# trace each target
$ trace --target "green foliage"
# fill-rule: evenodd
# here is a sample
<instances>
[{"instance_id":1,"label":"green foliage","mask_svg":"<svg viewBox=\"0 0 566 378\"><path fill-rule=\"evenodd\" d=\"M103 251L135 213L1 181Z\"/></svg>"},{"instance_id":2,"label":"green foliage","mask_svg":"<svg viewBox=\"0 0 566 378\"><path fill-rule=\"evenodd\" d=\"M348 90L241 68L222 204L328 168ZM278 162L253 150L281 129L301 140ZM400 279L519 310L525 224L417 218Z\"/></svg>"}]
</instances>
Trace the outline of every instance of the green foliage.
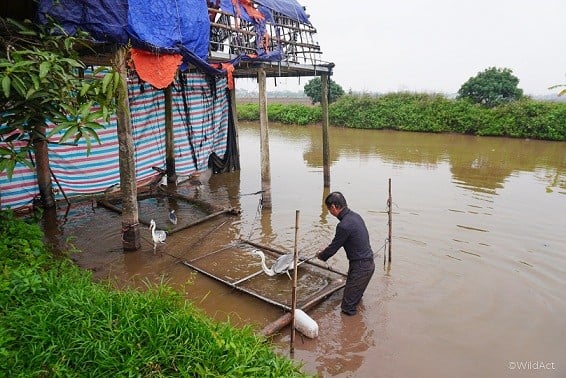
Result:
<instances>
[{"instance_id":1,"label":"green foliage","mask_svg":"<svg viewBox=\"0 0 566 378\"><path fill-rule=\"evenodd\" d=\"M320 121L321 117L321 109L318 107L306 106L298 104L291 104L287 105L279 104L268 104L267 110L269 121L278 122L285 124L304 125L312 124ZM240 104L237 108L238 119L242 121L255 121L259 120L259 104Z\"/></svg>"},{"instance_id":2,"label":"green foliage","mask_svg":"<svg viewBox=\"0 0 566 378\"><path fill-rule=\"evenodd\" d=\"M478 134L483 135L501 135L522 138L528 138L548 140L566 140L566 104L562 103L538 102L527 100L522 100L492 109L491 113L492 119L492 128L488 129L480 130Z\"/></svg>"},{"instance_id":3,"label":"green foliage","mask_svg":"<svg viewBox=\"0 0 566 378\"><path fill-rule=\"evenodd\" d=\"M260 119L259 109L259 105L256 103L248 103L244 104L237 104L237 116L238 120L243 121L255 121Z\"/></svg>"},{"instance_id":4,"label":"green foliage","mask_svg":"<svg viewBox=\"0 0 566 378\"><path fill-rule=\"evenodd\" d=\"M315 77L308 82L304 87L304 91L306 95L310 98L313 104L319 103L321 101L322 93L322 86L320 77ZM329 78L328 83L328 102L332 103L344 95L344 91L342 87Z\"/></svg>"},{"instance_id":5,"label":"green foliage","mask_svg":"<svg viewBox=\"0 0 566 378\"><path fill-rule=\"evenodd\" d=\"M372 129L389 129L422 132L451 132L475 135L503 136L562 141L566 141L566 103L542 102L524 98L518 101L490 108L461 99L451 100L441 95L400 92L376 97L365 94L357 96L345 95L329 106L329 120L332 125L346 127ZM298 105L269 104L268 115L270 121L301 125L321 122L321 107ZM255 121L259 119L258 104L238 105L238 116L240 120Z\"/></svg>"},{"instance_id":6,"label":"green foliage","mask_svg":"<svg viewBox=\"0 0 566 378\"><path fill-rule=\"evenodd\" d=\"M345 96L330 107L330 118L333 123L348 127L363 128L392 129L408 131L435 132L441 132L448 131L447 124L448 118L449 100L439 95L431 95L404 92L388 94L377 98L366 95L360 96Z\"/></svg>"},{"instance_id":7,"label":"green foliage","mask_svg":"<svg viewBox=\"0 0 566 378\"><path fill-rule=\"evenodd\" d=\"M42 240L43 235L38 225L25 222L14 217L13 211L0 211L0 261L5 271L19 265L23 264L29 267L38 267L44 264L48 259L47 250Z\"/></svg>"},{"instance_id":8,"label":"green foliage","mask_svg":"<svg viewBox=\"0 0 566 378\"><path fill-rule=\"evenodd\" d=\"M491 67L479 73L474 77L471 77L467 82L462 85L458 92L458 98L467 99L474 103L480 104L487 107L493 107L520 99L523 95L522 89L518 88L519 79L512 74L512 69Z\"/></svg>"},{"instance_id":9,"label":"green foliage","mask_svg":"<svg viewBox=\"0 0 566 378\"><path fill-rule=\"evenodd\" d=\"M148 287L147 291L127 290L116 291L108 284L93 283L90 272L83 271L67 260L51 259L42 242L42 234L36 225L30 225L16 218L9 212L1 212L0 260L3 264L0 273L0 376L13 377L59 376L64 377L123 377L176 376L245 377L250 376L273 377L304 377L299 365L286 358L276 355L266 340L255 335L251 327L236 328L227 323L214 323L171 288L163 284Z\"/></svg>"},{"instance_id":10,"label":"green foliage","mask_svg":"<svg viewBox=\"0 0 566 378\"><path fill-rule=\"evenodd\" d=\"M321 117L321 111L319 107L314 107L297 104L281 105L283 104L270 104L268 107L268 119L285 124L304 125L311 124L317 122Z\"/></svg>"},{"instance_id":11,"label":"green foliage","mask_svg":"<svg viewBox=\"0 0 566 378\"><path fill-rule=\"evenodd\" d=\"M83 77L84 64L78 60L78 56L75 49L87 35L80 33L73 37L66 34L62 28L52 25L44 27L32 23L22 24L8 20L11 25L19 30L20 36L16 43L8 45L0 53L0 81L1 85L0 98L0 142L0 172L5 171L10 179L16 163L23 163L31 166L28 160L28 151L33 148L33 141L61 134L59 142L85 140L89 149L92 142L100 142L97 133L103 122L107 121L115 109L114 97L121 79L119 73L104 67L97 68L91 77ZM47 135L42 135L39 128L49 122L57 126Z\"/></svg>"}]
</instances>

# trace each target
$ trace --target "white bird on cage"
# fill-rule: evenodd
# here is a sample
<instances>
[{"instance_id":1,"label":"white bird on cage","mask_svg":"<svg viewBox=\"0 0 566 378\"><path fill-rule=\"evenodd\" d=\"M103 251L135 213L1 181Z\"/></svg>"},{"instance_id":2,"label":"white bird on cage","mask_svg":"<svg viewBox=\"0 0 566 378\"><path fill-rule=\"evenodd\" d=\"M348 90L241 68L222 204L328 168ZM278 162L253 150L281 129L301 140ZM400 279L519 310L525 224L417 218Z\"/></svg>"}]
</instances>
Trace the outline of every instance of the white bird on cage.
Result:
<instances>
[{"instance_id":1,"label":"white bird on cage","mask_svg":"<svg viewBox=\"0 0 566 378\"><path fill-rule=\"evenodd\" d=\"M161 179L159 183L160 186L167 186L168 184L168 178L166 174L164 174Z\"/></svg>"},{"instance_id":2,"label":"white bird on cage","mask_svg":"<svg viewBox=\"0 0 566 378\"><path fill-rule=\"evenodd\" d=\"M176 225L178 220L177 217L176 213L175 215L175 210L173 209L174 210L170 210L169 215L169 220L172 224Z\"/></svg>"},{"instance_id":3,"label":"white bird on cage","mask_svg":"<svg viewBox=\"0 0 566 378\"><path fill-rule=\"evenodd\" d=\"M156 252L156 248L158 243L165 243L166 237L167 235L165 231L161 230L156 230L156 225L155 220L151 219L149 228L151 229L152 238L154 245L154 255Z\"/></svg>"},{"instance_id":4,"label":"white bird on cage","mask_svg":"<svg viewBox=\"0 0 566 378\"><path fill-rule=\"evenodd\" d=\"M268 268L265 262L265 254L259 250L255 250L251 253L260 257L263 271L269 276L274 276L278 274L286 273L291 280L291 277L289 271L294 269L294 255L291 253L280 256L270 268Z\"/></svg>"}]
</instances>

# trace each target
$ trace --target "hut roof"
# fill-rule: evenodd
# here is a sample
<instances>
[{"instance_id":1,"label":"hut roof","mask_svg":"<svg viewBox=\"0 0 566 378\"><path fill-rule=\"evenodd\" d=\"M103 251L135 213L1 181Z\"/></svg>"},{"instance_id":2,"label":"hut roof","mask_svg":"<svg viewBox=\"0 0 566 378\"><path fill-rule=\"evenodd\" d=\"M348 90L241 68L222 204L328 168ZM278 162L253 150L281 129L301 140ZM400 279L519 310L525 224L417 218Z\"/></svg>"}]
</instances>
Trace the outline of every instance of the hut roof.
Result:
<instances>
[{"instance_id":1,"label":"hut roof","mask_svg":"<svg viewBox=\"0 0 566 378\"><path fill-rule=\"evenodd\" d=\"M130 44L134 47L160 54L175 53L182 55L184 69L193 66L206 73L219 73L223 71L210 64L225 62L237 67L233 74L236 78L254 76L259 63L266 68L267 76L314 76L318 71L331 72L333 64L321 60L322 53L313 36L317 33L304 9L296 0L185 0L88 0L39 0L36 5L34 0L21 0L17 2L10 2L2 11L1 16L21 19L28 18L44 22L51 17L57 20L71 35L78 29L87 31L98 45L95 54L85 58L85 62L103 65L111 56L112 46Z\"/></svg>"}]
</instances>

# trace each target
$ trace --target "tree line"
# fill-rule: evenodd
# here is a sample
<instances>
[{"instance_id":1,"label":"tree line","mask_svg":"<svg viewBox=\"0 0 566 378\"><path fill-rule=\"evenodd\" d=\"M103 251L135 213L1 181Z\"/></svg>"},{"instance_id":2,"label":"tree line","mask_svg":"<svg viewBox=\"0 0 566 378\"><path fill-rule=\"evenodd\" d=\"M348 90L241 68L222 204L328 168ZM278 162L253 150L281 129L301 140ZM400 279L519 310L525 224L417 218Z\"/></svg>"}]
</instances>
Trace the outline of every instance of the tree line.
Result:
<instances>
[{"instance_id":1,"label":"tree line","mask_svg":"<svg viewBox=\"0 0 566 378\"><path fill-rule=\"evenodd\" d=\"M459 89L457 99L466 100L490 108L519 100L523 98L523 90L518 87L519 79L513 75L512 70L508 68L489 67L475 76L468 79ZM305 94L310 98L313 105L321 101L322 93L321 79L318 77L311 80L305 85L304 90ZM344 91L341 86L330 79L329 84L328 99L330 103L334 102L344 95ZM566 93L566 89L563 89L559 95ZM563 87L565 85L557 85L552 88Z\"/></svg>"},{"instance_id":2,"label":"tree line","mask_svg":"<svg viewBox=\"0 0 566 378\"><path fill-rule=\"evenodd\" d=\"M345 127L371 129L388 129L421 132L451 132L483 136L500 136L560 141L566 140L566 103L537 101L523 95L523 91L518 86L519 80L513 75L511 69L491 67L472 77L461 86L456 99L450 99L441 94L433 94L406 92L390 93L382 95L357 94L345 94L339 85L332 81L329 82L329 121L331 125ZM320 107L295 104L287 105L273 103L268 105L268 115L270 120L287 124L307 125L321 122L322 116ZM255 121L259 120L259 107L255 104L240 104L238 108L238 118L242 120ZM316 78L305 84L305 92L311 99L313 104L320 101L320 78Z\"/></svg>"}]
</instances>

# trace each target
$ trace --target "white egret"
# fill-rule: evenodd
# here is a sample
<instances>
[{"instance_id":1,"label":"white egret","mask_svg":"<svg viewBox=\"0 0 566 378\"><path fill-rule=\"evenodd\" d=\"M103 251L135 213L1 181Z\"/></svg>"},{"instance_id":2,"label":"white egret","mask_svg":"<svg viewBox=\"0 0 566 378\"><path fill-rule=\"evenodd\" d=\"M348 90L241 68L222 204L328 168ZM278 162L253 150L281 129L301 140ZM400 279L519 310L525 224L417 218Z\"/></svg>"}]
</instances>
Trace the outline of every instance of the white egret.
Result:
<instances>
[{"instance_id":1,"label":"white egret","mask_svg":"<svg viewBox=\"0 0 566 378\"><path fill-rule=\"evenodd\" d=\"M163 187L163 186L167 186L168 185L168 181L167 181L168 179L166 174L164 175L163 175L159 183L159 185Z\"/></svg>"},{"instance_id":2,"label":"white egret","mask_svg":"<svg viewBox=\"0 0 566 378\"><path fill-rule=\"evenodd\" d=\"M174 209L170 211L169 216L169 220L172 224L176 225L177 223L177 217L175 213L175 211Z\"/></svg>"},{"instance_id":3,"label":"white egret","mask_svg":"<svg viewBox=\"0 0 566 378\"><path fill-rule=\"evenodd\" d=\"M268 268L265 262L265 255L262 251L258 250L254 250L253 254L260 257L263 271L269 276L273 276L277 274L286 273L291 280L289 270L293 270L294 266L294 257L293 253L286 254L279 257L271 267L272 268Z\"/></svg>"},{"instance_id":4,"label":"white egret","mask_svg":"<svg viewBox=\"0 0 566 378\"><path fill-rule=\"evenodd\" d=\"M154 245L154 253L155 255L157 244L158 243L165 243L166 237L167 236L165 231L161 230L156 230L156 225L155 220L151 219L150 223L151 235L152 233L152 238Z\"/></svg>"}]
</instances>

